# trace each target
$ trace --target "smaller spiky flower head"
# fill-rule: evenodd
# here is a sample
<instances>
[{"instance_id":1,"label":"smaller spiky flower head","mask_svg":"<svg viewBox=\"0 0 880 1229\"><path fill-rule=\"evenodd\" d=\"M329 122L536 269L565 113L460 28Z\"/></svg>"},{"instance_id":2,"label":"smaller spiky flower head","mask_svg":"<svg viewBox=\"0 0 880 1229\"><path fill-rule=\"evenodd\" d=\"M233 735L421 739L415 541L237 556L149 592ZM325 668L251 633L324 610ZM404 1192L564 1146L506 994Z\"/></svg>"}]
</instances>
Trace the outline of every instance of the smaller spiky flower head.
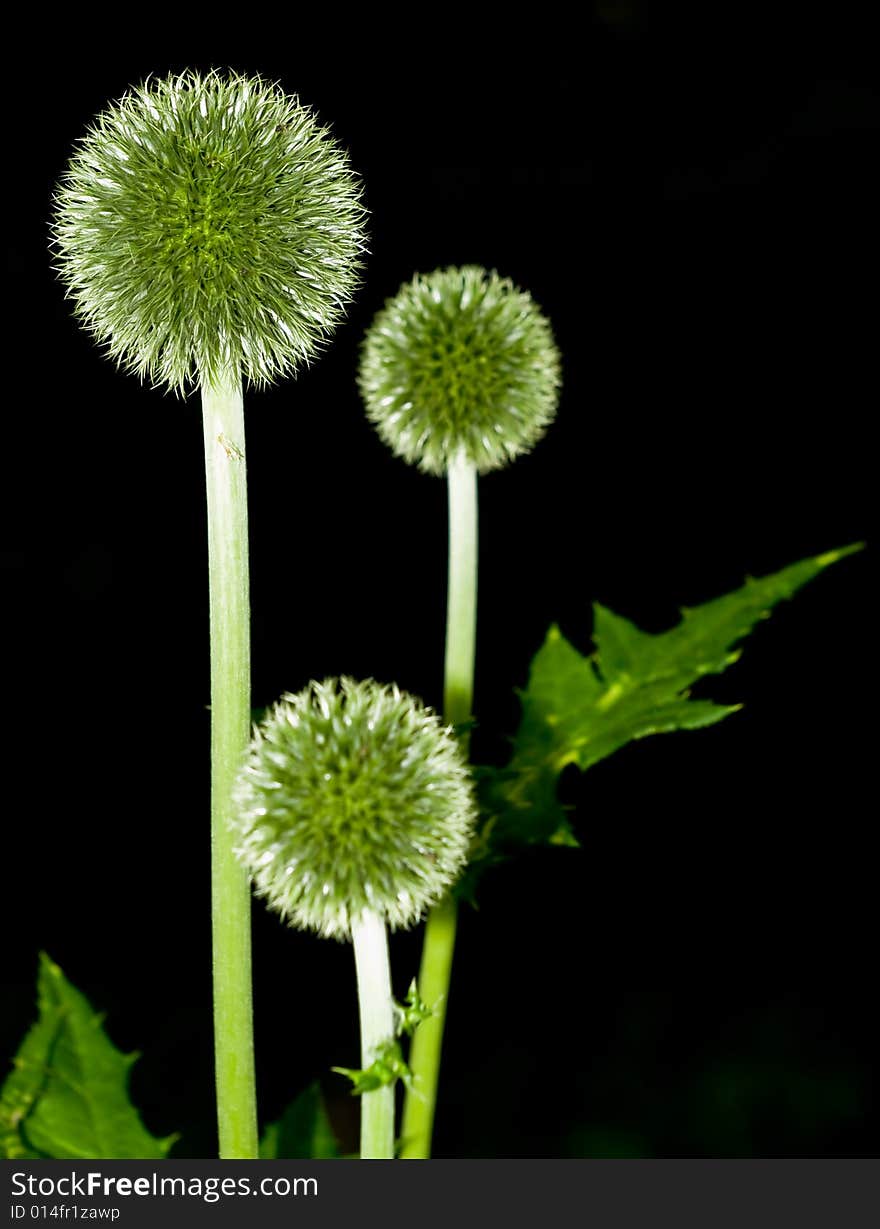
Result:
<instances>
[{"instance_id":1,"label":"smaller spiky flower head","mask_svg":"<svg viewBox=\"0 0 880 1229\"><path fill-rule=\"evenodd\" d=\"M214 385L230 369L258 385L269 382L309 361L337 323L357 284L364 239L360 186L342 149L299 101L258 77L188 72L137 87L99 115L80 143L57 192L52 235L59 269L79 318L120 365L157 384L183 391L195 380Z\"/></svg>"},{"instance_id":2,"label":"smaller spiky flower head","mask_svg":"<svg viewBox=\"0 0 880 1229\"><path fill-rule=\"evenodd\" d=\"M370 420L393 451L425 472L443 476L454 456L462 451L481 474L503 466L536 443L555 414L560 380L560 360L549 323L526 292L517 289L510 280L474 265L417 275L378 313L365 337L358 381Z\"/></svg>"},{"instance_id":3,"label":"smaller spiky flower head","mask_svg":"<svg viewBox=\"0 0 880 1229\"><path fill-rule=\"evenodd\" d=\"M337 938L350 937L352 923L366 910L380 914L392 928L411 926L448 888L464 867L475 816L472 783L458 741L431 710L396 687L344 678L312 683L300 693L285 695L267 715L254 737L236 786L234 825L238 834L237 854L253 877L256 891L292 925Z\"/></svg>"}]
</instances>

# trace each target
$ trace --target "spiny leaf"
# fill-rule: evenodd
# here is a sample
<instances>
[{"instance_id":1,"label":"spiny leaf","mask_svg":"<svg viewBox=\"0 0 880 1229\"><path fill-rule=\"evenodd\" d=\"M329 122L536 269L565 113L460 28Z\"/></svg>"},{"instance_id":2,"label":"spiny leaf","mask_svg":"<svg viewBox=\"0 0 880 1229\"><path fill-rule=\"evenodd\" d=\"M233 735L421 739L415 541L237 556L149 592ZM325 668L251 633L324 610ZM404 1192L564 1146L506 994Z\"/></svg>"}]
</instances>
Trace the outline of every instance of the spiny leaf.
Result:
<instances>
[{"instance_id":1,"label":"spiny leaf","mask_svg":"<svg viewBox=\"0 0 880 1229\"><path fill-rule=\"evenodd\" d=\"M305 1089L285 1110L280 1119L267 1127L260 1145L260 1158L264 1160L287 1159L338 1159L341 1153L328 1118L319 1083L315 1082Z\"/></svg>"},{"instance_id":2,"label":"spiny leaf","mask_svg":"<svg viewBox=\"0 0 880 1229\"><path fill-rule=\"evenodd\" d=\"M43 1011L41 1002L40 1015L26 1035L13 1061L13 1066L0 1091L0 1156L9 1159L33 1159L42 1156L26 1140L23 1133L23 1124L47 1085L51 1051L60 1026L57 1014L50 1010Z\"/></svg>"},{"instance_id":3,"label":"spiny leaf","mask_svg":"<svg viewBox=\"0 0 880 1229\"><path fill-rule=\"evenodd\" d=\"M682 612L681 622L666 632L651 635L601 605L594 606L594 655L582 656L554 626L533 661L527 688L522 695L522 716L510 762L504 770L482 774L481 787L483 810L492 822L489 858L511 847L541 843L577 844L557 795L558 777L566 766L574 763L582 772L628 743L649 735L711 725L740 708L689 697L689 688L705 675L721 673L740 656L736 646L774 607L835 562L861 548L857 545L808 558L760 579L749 578L739 590Z\"/></svg>"},{"instance_id":4,"label":"spiny leaf","mask_svg":"<svg viewBox=\"0 0 880 1229\"><path fill-rule=\"evenodd\" d=\"M38 978L38 1019L25 1038L0 1095L0 1150L6 1157L44 1157L60 1159L159 1159L166 1155L175 1138L156 1139L145 1130L127 1095L128 1074L137 1055L122 1055L108 1039L88 1001L65 978L59 967L42 953Z\"/></svg>"},{"instance_id":5,"label":"spiny leaf","mask_svg":"<svg viewBox=\"0 0 880 1229\"><path fill-rule=\"evenodd\" d=\"M412 1074L403 1057L399 1043L391 1038L377 1054L373 1062L366 1069L352 1069L334 1066L331 1070L349 1079L352 1084L351 1095L361 1095L395 1083L400 1078L408 1087L412 1080Z\"/></svg>"},{"instance_id":6,"label":"spiny leaf","mask_svg":"<svg viewBox=\"0 0 880 1229\"><path fill-rule=\"evenodd\" d=\"M430 1007L419 995L416 979L412 978L404 1004L393 1003L395 1022L395 1032L398 1037L405 1035L412 1037L421 1023L435 1014L435 1008Z\"/></svg>"}]
</instances>

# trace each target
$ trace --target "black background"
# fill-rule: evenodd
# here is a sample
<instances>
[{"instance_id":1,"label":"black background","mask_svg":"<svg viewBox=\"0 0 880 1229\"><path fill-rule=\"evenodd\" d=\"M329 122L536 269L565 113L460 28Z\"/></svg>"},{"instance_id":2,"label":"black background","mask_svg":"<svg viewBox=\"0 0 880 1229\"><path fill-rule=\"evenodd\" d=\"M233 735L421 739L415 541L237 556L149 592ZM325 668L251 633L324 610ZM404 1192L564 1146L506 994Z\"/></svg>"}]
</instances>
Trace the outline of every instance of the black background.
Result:
<instances>
[{"instance_id":1,"label":"black background","mask_svg":"<svg viewBox=\"0 0 880 1229\"><path fill-rule=\"evenodd\" d=\"M552 321L565 363L559 419L533 454L481 483L481 562L476 753L497 760L518 718L515 691L552 620L586 652L594 598L657 631L678 611L803 556L867 537L868 493L877 468L867 420L876 407L877 97L869 34L837 8L833 19L704 16L607 0L548 32L529 27L490 38L450 12L431 33L384 17L355 30L339 16L314 29L252 14L226 36L94 27L36 33L10 70L9 96L23 99L6 130L10 204L3 543L6 740L1 1055L11 1055L32 1015L36 953L44 948L107 1015L116 1044L145 1051L133 1075L134 1096L154 1132L183 1131L178 1156L211 1155L206 547L200 409L118 375L76 325L50 268L46 239L52 186L90 117L148 73L227 66L279 80L331 124L366 183L371 252L361 292L326 357L294 382L248 397L255 705L331 673L378 677L440 703L445 586L445 487L392 458L366 422L354 383L359 342L375 311L413 271L469 262L496 268L531 292ZM436 1140L438 1155L845 1155L877 1152L875 939L869 784L875 745L865 724L871 660L866 553L835 567L757 631L742 661L705 692L746 709L715 729L643 741L563 786L584 851L543 850L494 873L461 924ZM353 967L349 948L286 931L259 905L255 910L255 991L261 1109L268 1122L307 1081L321 1076L343 1144L355 1147L356 1107L329 1065L358 1065ZM391 952L400 995L418 966L419 935L397 936Z\"/></svg>"}]
</instances>

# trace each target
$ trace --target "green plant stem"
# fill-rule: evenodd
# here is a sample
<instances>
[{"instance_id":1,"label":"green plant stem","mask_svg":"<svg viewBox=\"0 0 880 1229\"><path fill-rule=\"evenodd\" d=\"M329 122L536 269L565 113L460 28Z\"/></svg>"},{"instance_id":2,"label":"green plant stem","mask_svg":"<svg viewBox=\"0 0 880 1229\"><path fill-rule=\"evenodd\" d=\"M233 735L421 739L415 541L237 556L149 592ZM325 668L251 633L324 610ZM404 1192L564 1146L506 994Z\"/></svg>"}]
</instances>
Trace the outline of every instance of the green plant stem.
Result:
<instances>
[{"instance_id":1,"label":"green plant stem","mask_svg":"<svg viewBox=\"0 0 880 1229\"><path fill-rule=\"evenodd\" d=\"M373 1063L382 1047L394 1038L393 1007L387 934L384 919L374 912L367 910L351 925L357 977L361 1038L361 1059L364 1070ZM361 1095L361 1132L360 1151L361 1159L394 1159L394 1085L387 1085Z\"/></svg>"},{"instance_id":2,"label":"green plant stem","mask_svg":"<svg viewBox=\"0 0 880 1229\"><path fill-rule=\"evenodd\" d=\"M475 660L477 581L477 472L472 463L460 452L448 468L449 526L449 554L444 699L444 717L453 726L462 726L471 719ZM457 903L450 894L431 911L427 919L419 978L419 994L434 1012L414 1033L409 1062L414 1084L406 1093L403 1118L401 1158L426 1159L430 1155L443 1037L457 925ZM466 729L460 735L466 749L469 736Z\"/></svg>"},{"instance_id":3,"label":"green plant stem","mask_svg":"<svg viewBox=\"0 0 880 1229\"><path fill-rule=\"evenodd\" d=\"M444 686L444 718L454 726L463 726L472 716L476 629L477 571L477 469L459 452L450 464L448 471L449 538L447 614ZM466 730L462 735L466 747L468 739Z\"/></svg>"},{"instance_id":4,"label":"green plant stem","mask_svg":"<svg viewBox=\"0 0 880 1229\"><path fill-rule=\"evenodd\" d=\"M220 1158L250 1159L258 1156L253 1037L250 939L251 897L248 876L233 854L234 837L230 823L231 791L250 733L249 587L245 442L241 378L236 374L220 386L202 388L208 517L210 598L212 799L211 808L213 972L215 1065Z\"/></svg>"}]
</instances>

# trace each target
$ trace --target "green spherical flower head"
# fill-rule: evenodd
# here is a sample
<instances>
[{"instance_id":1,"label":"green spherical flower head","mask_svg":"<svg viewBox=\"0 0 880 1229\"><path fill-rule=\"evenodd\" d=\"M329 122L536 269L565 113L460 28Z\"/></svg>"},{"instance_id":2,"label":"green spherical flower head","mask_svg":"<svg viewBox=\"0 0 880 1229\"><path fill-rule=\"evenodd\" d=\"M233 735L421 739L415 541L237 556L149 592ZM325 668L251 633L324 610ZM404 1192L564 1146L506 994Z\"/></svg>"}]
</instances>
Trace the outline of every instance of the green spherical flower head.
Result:
<instances>
[{"instance_id":1,"label":"green spherical flower head","mask_svg":"<svg viewBox=\"0 0 880 1229\"><path fill-rule=\"evenodd\" d=\"M284 696L257 730L236 788L235 801L239 856L252 875L257 893L293 925L338 938L350 937L351 925L366 909L380 915L392 928L410 926L444 893L464 867L475 816L472 785L460 745L432 711L396 688L344 678L312 684L297 694Z\"/></svg>"},{"instance_id":2,"label":"green spherical flower head","mask_svg":"<svg viewBox=\"0 0 880 1229\"><path fill-rule=\"evenodd\" d=\"M362 351L359 383L370 420L393 451L425 472L444 475L453 457L461 451L480 473L500 468L535 444L555 414L560 380L560 360L550 326L529 295L496 273L470 266L417 275L378 313L367 334Z\"/></svg>"},{"instance_id":3,"label":"green spherical flower head","mask_svg":"<svg viewBox=\"0 0 880 1229\"><path fill-rule=\"evenodd\" d=\"M189 72L135 88L98 117L78 147L57 193L53 235L59 270L80 319L119 364L158 384L184 391L192 381L216 384L230 370L259 385L291 372L311 358L337 323L357 284L364 239L360 186L341 148L297 100L259 78Z\"/></svg>"}]
</instances>

